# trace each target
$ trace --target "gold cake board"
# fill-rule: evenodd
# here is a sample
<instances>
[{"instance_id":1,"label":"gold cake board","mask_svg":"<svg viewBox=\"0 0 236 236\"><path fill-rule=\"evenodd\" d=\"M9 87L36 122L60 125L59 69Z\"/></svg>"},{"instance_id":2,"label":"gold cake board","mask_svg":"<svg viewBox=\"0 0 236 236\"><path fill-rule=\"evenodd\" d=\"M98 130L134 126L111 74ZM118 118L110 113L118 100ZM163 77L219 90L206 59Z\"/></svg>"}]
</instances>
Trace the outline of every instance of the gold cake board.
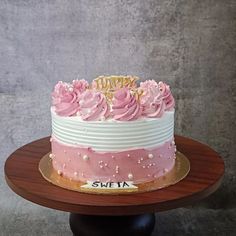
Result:
<instances>
[{"instance_id":1,"label":"gold cake board","mask_svg":"<svg viewBox=\"0 0 236 236\"><path fill-rule=\"evenodd\" d=\"M190 163L188 159L185 155L178 151L177 150L175 164L171 171L153 181L139 184L133 184L138 188L118 189L108 189L86 188L80 186L88 184L80 181L71 180L58 174L56 170L52 167L52 160L49 156L50 153L48 153L42 157L39 163L39 170L42 175L45 179L53 184L66 189L85 193L96 194L114 194L112 195L140 193L143 192L152 191L170 186L171 185L175 184L185 178L189 172L190 168Z\"/></svg>"}]
</instances>

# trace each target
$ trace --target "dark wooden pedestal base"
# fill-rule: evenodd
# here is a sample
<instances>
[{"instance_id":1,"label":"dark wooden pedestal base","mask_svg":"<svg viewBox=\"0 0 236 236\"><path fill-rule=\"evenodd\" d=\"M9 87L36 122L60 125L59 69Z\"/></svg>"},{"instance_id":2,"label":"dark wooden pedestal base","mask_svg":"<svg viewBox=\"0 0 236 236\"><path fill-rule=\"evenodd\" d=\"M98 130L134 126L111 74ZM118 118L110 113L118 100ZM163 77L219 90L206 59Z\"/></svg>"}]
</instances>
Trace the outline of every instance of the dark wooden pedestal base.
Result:
<instances>
[{"instance_id":1,"label":"dark wooden pedestal base","mask_svg":"<svg viewBox=\"0 0 236 236\"><path fill-rule=\"evenodd\" d=\"M70 223L70 227L74 235L75 236L150 236L154 228L155 222L155 214L147 214L127 216L101 216L85 215L70 213L70 217L69 221Z\"/></svg>"}]
</instances>

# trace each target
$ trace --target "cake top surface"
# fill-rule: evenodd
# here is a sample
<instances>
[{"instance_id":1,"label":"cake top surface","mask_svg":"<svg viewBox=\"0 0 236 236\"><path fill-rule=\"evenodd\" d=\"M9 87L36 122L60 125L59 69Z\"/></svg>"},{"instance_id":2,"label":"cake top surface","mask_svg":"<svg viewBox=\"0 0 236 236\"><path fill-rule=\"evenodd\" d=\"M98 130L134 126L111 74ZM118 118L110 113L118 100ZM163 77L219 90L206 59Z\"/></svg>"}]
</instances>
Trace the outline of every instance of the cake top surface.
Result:
<instances>
[{"instance_id":1,"label":"cake top surface","mask_svg":"<svg viewBox=\"0 0 236 236\"><path fill-rule=\"evenodd\" d=\"M109 119L112 119L120 121L132 121L143 117L152 118L157 118L162 117L165 111L169 111L174 109L175 103L169 85L168 85L161 81L157 83L155 80L148 80L141 82L139 86L137 85L138 77L134 76L99 76L90 83L83 79L78 79L74 80L70 83L59 81L55 86L52 96L52 105L54 110L57 115L66 117L73 116L79 116L82 120L89 121L101 121Z\"/></svg>"}]
</instances>

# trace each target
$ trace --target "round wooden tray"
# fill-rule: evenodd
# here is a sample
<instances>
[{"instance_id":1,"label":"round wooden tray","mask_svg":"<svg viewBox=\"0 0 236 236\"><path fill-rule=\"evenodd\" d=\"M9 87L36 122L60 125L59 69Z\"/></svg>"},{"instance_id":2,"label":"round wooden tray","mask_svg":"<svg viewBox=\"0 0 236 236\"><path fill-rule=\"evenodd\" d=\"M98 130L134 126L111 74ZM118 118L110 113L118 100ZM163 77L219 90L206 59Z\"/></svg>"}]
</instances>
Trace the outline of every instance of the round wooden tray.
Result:
<instances>
[{"instance_id":1,"label":"round wooden tray","mask_svg":"<svg viewBox=\"0 0 236 236\"><path fill-rule=\"evenodd\" d=\"M188 138L176 136L175 139L178 150L188 157L191 167L188 176L176 184L163 189L154 191L129 195L97 195L81 193L68 190L55 186L44 179L38 171L38 165L41 158L50 151L50 142L48 137L30 143L18 149L10 155L5 164L5 177L8 184L14 192L26 199L35 203L54 209L86 215L113 216L135 215L167 210L184 206L200 200L206 197L215 191L220 185L224 172L224 164L222 158L212 149L206 145ZM77 220L73 214L70 221ZM145 234L136 234L140 236Z\"/></svg>"}]
</instances>

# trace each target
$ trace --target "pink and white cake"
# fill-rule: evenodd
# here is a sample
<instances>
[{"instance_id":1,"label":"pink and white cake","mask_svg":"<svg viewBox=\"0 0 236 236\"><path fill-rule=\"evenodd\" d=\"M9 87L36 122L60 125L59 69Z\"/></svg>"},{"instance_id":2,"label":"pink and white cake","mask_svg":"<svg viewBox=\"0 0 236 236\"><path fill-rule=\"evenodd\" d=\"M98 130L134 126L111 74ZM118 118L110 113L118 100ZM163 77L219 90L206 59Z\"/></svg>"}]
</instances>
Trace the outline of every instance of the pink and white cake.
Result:
<instances>
[{"instance_id":1,"label":"pink and white cake","mask_svg":"<svg viewBox=\"0 0 236 236\"><path fill-rule=\"evenodd\" d=\"M149 80L142 82L137 87L137 77L129 76L100 76L90 84L84 80L73 80L73 83L58 82L52 94L53 103L51 108L52 122L52 134L51 141L52 151L51 155L53 167L59 175L73 180L85 182L89 181L112 182L116 182L131 181L136 184L152 181L164 175L172 169L175 163L175 156L176 148L174 140L174 108L175 102L170 90L169 86L162 82L157 83L153 80Z\"/></svg>"}]
</instances>

